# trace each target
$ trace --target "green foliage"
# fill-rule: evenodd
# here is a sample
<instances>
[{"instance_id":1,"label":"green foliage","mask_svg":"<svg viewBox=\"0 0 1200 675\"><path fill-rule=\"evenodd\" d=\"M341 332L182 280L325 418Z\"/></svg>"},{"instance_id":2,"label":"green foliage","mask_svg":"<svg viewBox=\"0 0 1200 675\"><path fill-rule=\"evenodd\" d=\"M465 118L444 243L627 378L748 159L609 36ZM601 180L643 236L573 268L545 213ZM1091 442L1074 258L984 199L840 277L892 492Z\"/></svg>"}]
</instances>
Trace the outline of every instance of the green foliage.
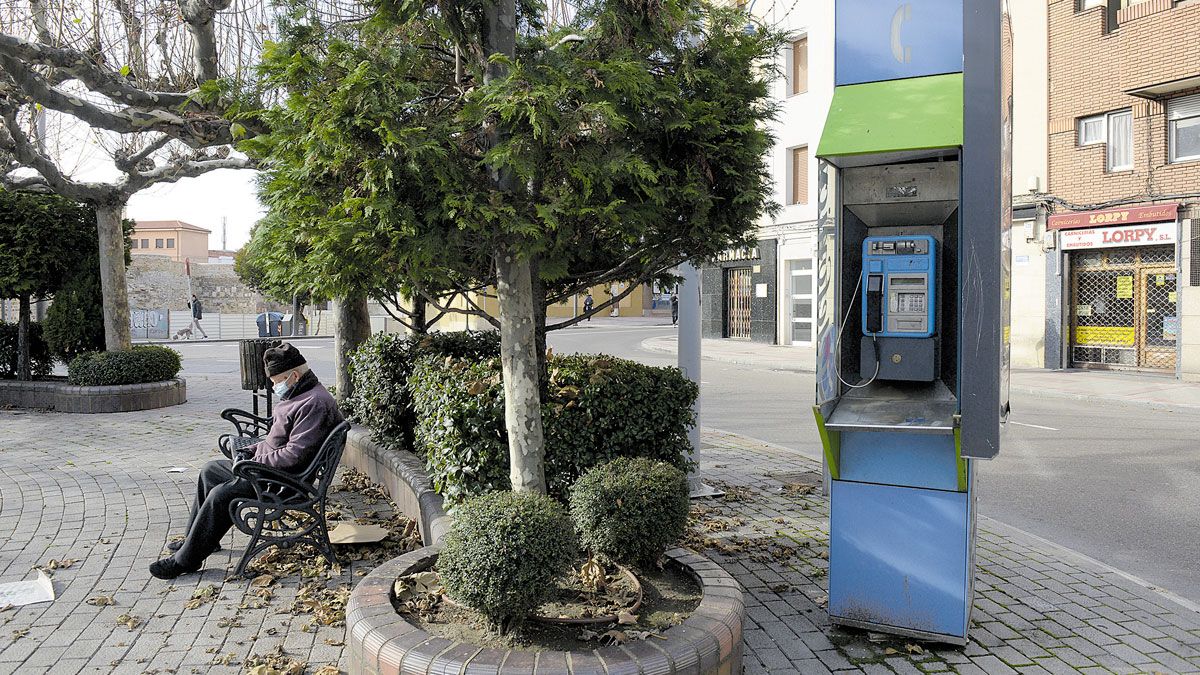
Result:
<instances>
[{"instance_id":1,"label":"green foliage","mask_svg":"<svg viewBox=\"0 0 1200 675\"><path fill-rule=\"evenodd\" d=\"M549 359L550 383L543 407L545 438L545 471L550 495L565 500L571 485L588 469L618 457L646 457L687 469L691 449L686 433L695 422L692 407L699 389L675 368L655 368L611 357L574 355ZM497 360L480 361L428 357L418 361L407 386L415 415L415 451L424 456L436 490L453 504L470 495L506 488L509 463L500 365Z\"/></svg>"},{"instance_id":2,"label":"green foliage","mask_svg":"<svg viewBox=\"0 0 1200 675\"><path fill-rule=\"evenodd\" d=\"M505 489L509 486L509 461L504 412L504 402L499 359L473 361L424 357L417 362L409 381L409 389L417 422L414 431L417 453L424 455L435 489L451 504L455 504L470 496Z\"/></svg>"},{"instance_id":3,"label":"green foliage","mask_svg":"<svg viewBox=\"0 0 1200 675\"><path fill-rule=\"evenodd\" d=\"M661 368L603 355L569 355L550 359L550 381L543 405L547 453L545 470L551 493L565 499L570 486L588 469L619 457L643 457L666 462L681 469L687 469L692 450L687 434L695 424L693 406L699 394L698 386L673 367Z\"/></svg>"},{"instance_id":4,"label":"green foliage","mask_svg":"<svg viewBox=\"0 0 1200 675\"><path fill-rule=\"evenodd\" d=\"M492 253L503 248L534 257L549 300L602 282L658 279L683 260L709 257L748 240L759 217L772 209L770 178L762 159L772 143L765 126L774 113L769 90L774 55L784 38L770 29L743 30L749 21L745 12L701 0L644 3L610 0L582 3L572 23L549 30L541 24L537 2L518 2L517 52L505 75L485 80L479 3L422 3L394 0L381 3L371 21L329 25L297 3L280 25L280 40L266 49L259 72L264 86L280 92L279 102L261 116L270 133L243 141L239 149L266 161L259 191L271 214L264 220L259 259L271 284L336 296L355 291L387 296L413 283L434 291L461 290L492 282ZM495 192L489 171L508 171L517 190ZM460 80L448 54L463 54ZM569 33L584 38L551 48ZM480 130L497 124L498 142Z\"/></svg>"},{"instance_id":5,"label":"green foliage","mask_svg":"<svg viewBox=\"0 0 1200 675\"><path fill-rule=\"evenodd\" d=\"M472 498L455 509L455 521L445 540L437 564L441 579L450 597L477 610L502 627L529 614L545 601L556 578L568 570L576 555L578 547L570 518L563 506L546 496L529 493L497 492Z\"/></svg>"},{"instance_id":6,"label":"green foliage","mask_svg":"<svg viewBox=\"0 0 1200 675\"><path fill-rule=\"evenodd\" d=\"M429 356L442 361L448 356L460 359L477 360L497 357L499 353L499 336L496 332L458 331L454 332L436 332L425 335L404 336L379 333L370 337L352 354L350 366L350 374L354 392L345 405L355 419L371 428L373 439L386 447L405 450L413 450L413 432L416 422L411 395L408 388L409 379L419 357Z\"/></svg>"},{"instance_id":7,"label":"green foliage","mask_svg":"<svg viewBox=\"0 0 1200 675\"><path fill-rule=\"evenodd\" d=\"M659 560L665 551L681 538L686 528L689 511L689 491L686 474L674 466L645 458L620 458L591 469L580 478L571 489L570 512L583 547L607 560L649 568Z\"/></svg>"},{"instance_id":8,"label":"green foliage","mask_svg":"<svg viewBox=\"0 0 1200 675\"><path fill-rule=\"evenodd\" d=\"M86 236L90 242L85 255L65 280L63 286L56 291L45 321L45 332L46 340L55 358L64 363L68 363L80 354L91 351L102 351L105 347L105 337L103 320L103 300L99 269L99 248L97 231L94 222L88 226ZM135 222L132 220L123 220L126 265L131 263L130 245Z\"/></svg>"},{"instance_id":9,"label":"green foliage","mask_svg":"<svg viewBox=\"0 0 1200 675\"><path fill-rule=\"evenodd\" d=\"M182 367L179 353L172 349L157 345L138 345L127 351L93 352L82 354L71 361L68 367L68 379L71 384L85 386L103 386L166 381L174 378Z\"/></svg>"},{"instance_id":10,"label":"green foliage","mask_svg":"<svg viewBox=\"0 0 1200 675\"><path fill-rule=\"evenodd\" d=\"M25 297L36 298L48 297L64 285L65 281L89 256L96 247L95 212L85 206L58 196L0 190L0 297L13 298Z\"/></svg>"},{"instance_id":11,"label":"green foliage","mask_svg":"<svg viewBox=\"0 0 1200 675\"><path fill-rule=\"evenodd\" d=\"M18 369L18 324L0 322L0 379L13 379L17 377ZM39 323L31 322L29 326L31 371L34 378L44 377L52 372L54 361L43 335L43 326Z\"/></svg>"}]
</instances>

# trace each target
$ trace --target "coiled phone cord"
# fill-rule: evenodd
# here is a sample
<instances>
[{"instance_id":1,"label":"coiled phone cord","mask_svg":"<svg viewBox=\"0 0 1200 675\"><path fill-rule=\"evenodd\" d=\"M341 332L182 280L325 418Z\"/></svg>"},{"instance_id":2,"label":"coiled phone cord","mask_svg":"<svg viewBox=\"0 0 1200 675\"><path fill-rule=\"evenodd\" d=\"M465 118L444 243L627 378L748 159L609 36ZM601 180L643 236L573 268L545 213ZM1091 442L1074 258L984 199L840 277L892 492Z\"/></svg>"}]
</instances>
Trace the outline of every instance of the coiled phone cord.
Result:
<instances>
[{"instance_id":1,"label":"coiled phone cord","mask_svg":"<svg viewBox=\"0 0 1200 675\"><path fill-rule=\"evenodd\" d=\"M875 372L867 382L858 385L852 384L843 379L840 373L840 364L841 360L840 345L845 327L861 288L863 273L860 271L854 292L851 301L839 330L835 343L834 351L837 356L837 362L834 367L835 375L842 384L853 389L864 388L872 384L879 375L881 364L879 348L876 335L871 333L876 363Z\"/></svg>"}]
</instances>

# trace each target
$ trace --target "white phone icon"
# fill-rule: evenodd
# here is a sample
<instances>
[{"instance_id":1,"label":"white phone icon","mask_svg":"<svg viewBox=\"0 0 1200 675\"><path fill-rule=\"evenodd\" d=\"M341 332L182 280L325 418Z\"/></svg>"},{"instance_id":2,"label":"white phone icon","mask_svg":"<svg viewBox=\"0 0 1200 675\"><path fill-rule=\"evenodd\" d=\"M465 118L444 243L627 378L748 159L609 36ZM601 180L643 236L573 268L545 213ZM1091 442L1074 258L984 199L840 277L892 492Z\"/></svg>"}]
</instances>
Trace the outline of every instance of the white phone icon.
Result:
<instances>
[{"instance_id":1,"label":"white phone icon","mask_svg":"<svg viewBox=\"0 0 1200 675\"><path fill-rule=\"evenodd\" d=\"M912 8L910 3L905 3L898 7L892 18L891 25L891 50L894 58L900 63L907 63L911 62L911 47L904 45L901 39L901 33L904 22L911 19Z\"/></svg>"}]
</instances>

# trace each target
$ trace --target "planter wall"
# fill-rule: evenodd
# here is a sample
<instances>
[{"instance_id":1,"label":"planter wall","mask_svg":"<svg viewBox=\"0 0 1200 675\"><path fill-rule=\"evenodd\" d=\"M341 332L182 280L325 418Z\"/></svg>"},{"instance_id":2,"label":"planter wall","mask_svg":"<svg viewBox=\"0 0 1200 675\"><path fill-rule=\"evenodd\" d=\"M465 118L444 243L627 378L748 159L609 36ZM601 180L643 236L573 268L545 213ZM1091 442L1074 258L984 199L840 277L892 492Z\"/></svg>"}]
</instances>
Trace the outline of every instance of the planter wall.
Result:
<instances>
[{"instance_id":1,"label":"planter wall","mask_svg":"<svg viewBox=\"0 0 1200 675\"><path fill-rule=\"evenodd\" d=\"M387 450L371 440L368 429L357 425L350 432L341 463L365 472L374 482L384 485L402 513L418 522L426 547L379 565L353 589L347 607L347 659L351 674L386 675L439 673L551 675L585 674L608 675L657 675L677 672L698 675L732 675L742 672L744 601L740 584L716 564L697 554L680 548L667 552L668 557L690 573L702 588L703 598L697 609L685 622L662 633L665 638L630 642L623 646L573 652L492 650L433 636L406 622L392 606L393 583L398 576L428 568L436 558L442 538L452 523L424 468L424 460L411 453Z\"/></svg>"},{"instance_id":2,"label":"planter wall","mask_svg":"<svg viewBox=\"0 0 1200 675\"><path fill-rule=\"evenodd\" d=\"M736 581L716 564L690 551L674 548L666 556L692 574L703 590L703 600L686 621L661 633L661 637L629 642L619 646L572 652L507 650L488 648L438 637L417 628L395 612L392 602L392 588L396 577L429 568L439 552L437 546L424 548L388 562L375 569L356 586L347 605L347 650L349 672L376 675L425 675L429 673L475 673L541 675L659 675L678 672L699 675L734 675L742 672L742 626L745 612L742 592Z\"/></svg>"},{"instance_id":3,"label":"planter wall","mask_svg":"<svg viewBox=\"0 0 1200 675\"><path fill-rule=\"evenodd\" d=\"M12 380L0 380L0 407L47 409L72 413L101 413L126 412L160 408L186 403L186 383L181 377L161 382L107 386L74 386L64 381L43 381L23 382Z\"/></svg>"},{"instance_id":4,"label":"planter wall","mask_svg":"<svg viewBox=\"0 0 1200 675\"><path fill-rule=\"evenodd\" d=\"M405 515L418 523L423 541L427 546L439 543L449 528L451 522L444 508L442 497L434 491L432 483L424 467L424 460L410 452L387 450L371 439L368 428L355 424L349 432L341 464L361 471L370 477L372 481L385 487L391 498Z\"/></svg>"}]
</instances>

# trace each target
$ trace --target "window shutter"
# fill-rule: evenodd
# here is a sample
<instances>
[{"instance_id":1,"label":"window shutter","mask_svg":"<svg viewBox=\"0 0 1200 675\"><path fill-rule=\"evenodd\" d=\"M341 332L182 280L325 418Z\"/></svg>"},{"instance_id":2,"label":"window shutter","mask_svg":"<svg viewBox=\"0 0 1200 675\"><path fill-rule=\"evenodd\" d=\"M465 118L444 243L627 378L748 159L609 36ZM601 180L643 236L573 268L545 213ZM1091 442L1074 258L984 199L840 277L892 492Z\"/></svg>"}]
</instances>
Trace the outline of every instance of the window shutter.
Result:
<instances>
[{"instance_id":1,"label":"window shutter","mask_svg":"<svg viewBox=\"0 0 1200 675\"><path fill-rule=\"evenodd\" d=\"M792 61L792 94L797 94L806 92L808 88L808 60L807 37L803 37L793 42L791 51Z\"/></svg>"},{"instance_id":2,"label":"window shutter","mask_svg":"<svg viewBox=\"0 0 1200 675\"><path fill-rule=\"evenodd\" d=\"M807 146L801 146L792 149L792 197L791 204L808 205L808 163Z\"/></svg>"},{"instance_id":3,"label":"window shutter","mask_svg":"<svg viewBox=\"0 0 1200 675\"><path fill-rule=\"evenodd\" d=\"M1173 121L1193 117L1200 116L1200 94L1175 99L1167 101L1167 116L1168 120Z\"/></svg>"}]
</instances>

